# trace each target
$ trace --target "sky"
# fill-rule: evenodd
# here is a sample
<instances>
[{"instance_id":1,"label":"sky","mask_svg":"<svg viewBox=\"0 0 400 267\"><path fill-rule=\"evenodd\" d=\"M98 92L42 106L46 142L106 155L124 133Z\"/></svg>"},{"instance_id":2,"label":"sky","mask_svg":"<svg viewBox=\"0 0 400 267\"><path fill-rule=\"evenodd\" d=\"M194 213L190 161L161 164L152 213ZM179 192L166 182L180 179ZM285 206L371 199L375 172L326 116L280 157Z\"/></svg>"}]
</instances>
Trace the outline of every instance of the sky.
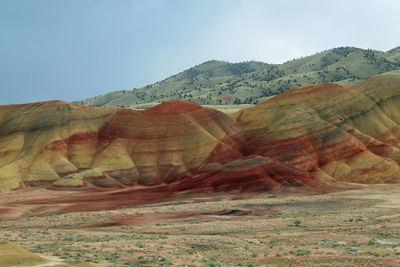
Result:
<instances>
[{"instance_id":1,"label":"sky","mask_svg":"<svg viewBox=\"0 0 400 267\"><path fill-rule=\"evenodd\" d=\"M75 101L118 90L127 90L144 86L161 80L191 67L212 59L236 62L255 60L270 63L279 63L339 46L351 46L385 51L400 45L400 0L336 0L332 1L304 0L141 0L0 0L0 105L52 100Z\"/></svg>"}]
</instances>

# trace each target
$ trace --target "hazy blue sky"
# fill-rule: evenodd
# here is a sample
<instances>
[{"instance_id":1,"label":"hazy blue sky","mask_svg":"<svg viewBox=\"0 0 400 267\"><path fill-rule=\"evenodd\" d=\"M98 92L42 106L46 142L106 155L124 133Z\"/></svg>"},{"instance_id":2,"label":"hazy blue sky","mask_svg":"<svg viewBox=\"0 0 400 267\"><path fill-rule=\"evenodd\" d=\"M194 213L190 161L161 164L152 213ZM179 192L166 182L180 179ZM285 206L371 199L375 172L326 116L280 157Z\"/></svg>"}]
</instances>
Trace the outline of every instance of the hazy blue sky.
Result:
<instances>
[{"instance_id":1,"label":"hazy blue sky","mask_svg":"<svg viewBox=\"0 0 400 267\"><path fill-rule=\"evenodd\" d=\"M281 0L277 1L235 0L99 0L0 0L0 104L20 103L54 99L70 101L78 100L112 91L140 87L163 79L190 67L211 59L216 59L234 62L253 60L276 63L339 46L350 46L387 50L400 45L400 1L370 0L351 1L347 0L324 1L318 0Z\"/></svg>"}]
</instances>

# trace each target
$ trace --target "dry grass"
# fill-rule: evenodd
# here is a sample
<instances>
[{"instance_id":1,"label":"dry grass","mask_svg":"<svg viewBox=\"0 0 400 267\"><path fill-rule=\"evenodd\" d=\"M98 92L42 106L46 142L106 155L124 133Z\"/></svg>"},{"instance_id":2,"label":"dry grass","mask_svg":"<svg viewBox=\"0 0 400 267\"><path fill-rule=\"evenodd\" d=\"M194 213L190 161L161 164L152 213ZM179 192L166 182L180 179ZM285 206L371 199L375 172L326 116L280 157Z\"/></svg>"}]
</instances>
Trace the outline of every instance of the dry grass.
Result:
<instances>
[{"instance_id":1,"label":"dry grass","mask_svg":"<svg viewBox=\"0 0 400 267\"><path fill-rule=\"evenodd\" d=\"M400 186L386 185L365 186L361 189L323 195L306 196L302 195L276 195L267 193L251 199L226 199L212 200L204 198L122 208L110 211L78 212L31 217L21 216L17 219L3 218L0 224L0 239L7 240L33 252L58 257L70 263L88 263L115 266L303 266L400 266ZM0 198L0 207L5 198L3 194Z\"/></svg>"}]
</instances>

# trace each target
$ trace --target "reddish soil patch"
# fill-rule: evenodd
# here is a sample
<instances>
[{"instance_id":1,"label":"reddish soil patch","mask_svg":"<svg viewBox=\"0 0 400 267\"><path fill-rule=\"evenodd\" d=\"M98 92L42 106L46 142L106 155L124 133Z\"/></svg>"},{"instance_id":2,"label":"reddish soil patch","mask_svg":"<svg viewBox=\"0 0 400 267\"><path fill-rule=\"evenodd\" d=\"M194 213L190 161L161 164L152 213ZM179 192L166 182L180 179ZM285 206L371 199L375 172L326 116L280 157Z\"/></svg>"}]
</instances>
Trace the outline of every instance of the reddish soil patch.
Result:
<instances>
[{"instance_id":1,"label":"reddish soil patch","mask_svg":"<svg viewBox=\"0 0 400 267\"><path fill-rule=\"evenodd\" d=\"M91 190L78 192L45 190L44 189L28 190L20 194L20 201L14 202L7 201L6 199L0 200L0 206L6 207L0 214L0 218L7 213L13 213L17 216L27 217L28 216L41 216L51 214L74 212L99 211L104 210L112 210L123 207L129 207L187 199L195 199L201 202L208 201L215 201L221 199L248 199L258 197L267 193L267 191L249 192L241 192L237 190L228 192L224 191L213 191L208 188L203 190L190 190L179 192L167 190L168 186L145 187L136 189L129 188L119 189L111 189L103 190L98 188ZM320 187L316 188L304 187L282 187L280 190L273 193L282 196L295 194L296 195L315 195L352 189L357 189L361 187L353 184L340 184ZM244 211L230 211L226 214L220 210L221 214L212 214L214 215L230 215L229 212L235 213L246 212ZM194 214L197 215L211 215L211 214ZM257 214L257 210L251 211Z\"/></svg>"},{"instance_id":2,"label":"reddish soil patch","mask_svg":"<svg viewBox=\"0 0 400 267\"><path fill-rule=\"evenodd\" d=\"M217 218L237 216L267 216L276 215L277 212L275 210L263 207L265 208L249 209L229 209L213 211L205 212L175 213L153 214L141 215L127 216L96 224L91 225L87 225L79 228L85 228L108 227L114 226L135 225L154 223L162 223L184 221L203 221L207 219L213 218Z\"/></svg>"}]
</instances>

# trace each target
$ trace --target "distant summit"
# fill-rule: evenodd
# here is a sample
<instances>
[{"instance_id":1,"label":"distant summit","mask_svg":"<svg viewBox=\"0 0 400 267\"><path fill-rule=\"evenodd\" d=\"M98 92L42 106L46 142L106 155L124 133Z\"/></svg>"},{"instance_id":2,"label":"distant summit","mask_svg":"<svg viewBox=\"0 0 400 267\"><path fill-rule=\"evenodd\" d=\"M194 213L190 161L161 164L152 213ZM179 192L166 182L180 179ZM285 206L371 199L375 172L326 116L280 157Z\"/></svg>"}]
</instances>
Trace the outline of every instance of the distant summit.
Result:
<instances>
[{"instance_id":1,"label":"distant summit","mask_svg":"<svg viewBox=\"0 0 400 267\"><path fill-rule=\"evenodd\" d=\"M380 74L400 71L400 46L385 52L373 50L368 50L352 47L338 47L312 55L289 61L282 64L270 64L254 61L235 63L213 60L202 63L159 82L138 89L117 91L80 101L79 104L94 106L117 106L144 109L169 100L183 100L202 105L251 104L261 103L270 97L290 89L308 85L333 82L343 85L354 85L370 77Z\"/></svg>"}]
</instances>

